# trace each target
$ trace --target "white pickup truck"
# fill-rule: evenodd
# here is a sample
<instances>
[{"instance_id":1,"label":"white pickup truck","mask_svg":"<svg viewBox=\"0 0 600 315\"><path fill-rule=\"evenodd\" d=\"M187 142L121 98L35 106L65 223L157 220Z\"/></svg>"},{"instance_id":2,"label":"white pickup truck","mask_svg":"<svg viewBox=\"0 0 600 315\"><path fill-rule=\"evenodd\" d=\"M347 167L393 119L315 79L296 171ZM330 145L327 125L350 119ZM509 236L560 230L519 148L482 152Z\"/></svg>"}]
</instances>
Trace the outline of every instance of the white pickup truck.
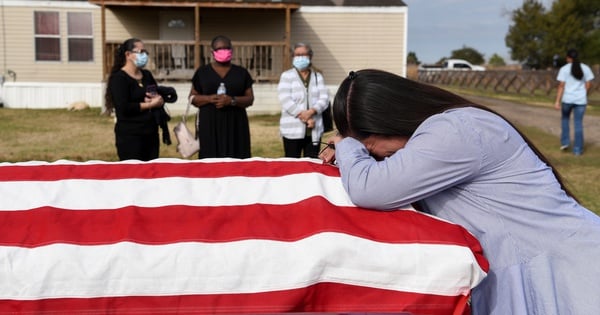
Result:
<instances>
[{"instance_id":1,"label":"white pickup truck","mask_svg":"<svg viewBox=\"0 0 600 315\"><path fill-rule=\"evenodd\" d=\"M438 70L447 70L478 71L486 71L485 67L477 65L473 65L469 62L465 60L461 59L448 59L442 64L435 64L431 65L423 64L419 65L419 70L435 71Z\"/></svg>"}]
</instances>

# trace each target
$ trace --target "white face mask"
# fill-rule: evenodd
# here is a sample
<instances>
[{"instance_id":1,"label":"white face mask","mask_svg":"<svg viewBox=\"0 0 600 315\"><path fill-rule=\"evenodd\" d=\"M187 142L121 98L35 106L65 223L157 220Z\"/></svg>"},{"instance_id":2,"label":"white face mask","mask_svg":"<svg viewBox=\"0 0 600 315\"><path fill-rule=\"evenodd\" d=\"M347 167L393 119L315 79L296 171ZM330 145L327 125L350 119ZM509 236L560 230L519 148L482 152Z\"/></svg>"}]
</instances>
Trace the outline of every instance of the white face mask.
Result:
<instances>
[{"instance_id":1,"label":"white face mask","mask_svg":"<svg viewBox=\"0 0 600 315\"><path fill-rule=\"evenodd\" d=\"M136 58L135 63L138 68L142 68L143 67L147 64L148 60L148 56L147 53L143 52L139 52L141 53L136 53Z\"/></svg>"},{"instance_id":2,"label":"white face mask","mask_svg":"<svg viewBox=\"0 0 600 315\"><path fill-rule=\"evenodd\" d=\"M293 59L293 65L296 69L301 70L307 69L311 62L309 57L307 56L295 56Z\"/></svg>"}]
</instances>

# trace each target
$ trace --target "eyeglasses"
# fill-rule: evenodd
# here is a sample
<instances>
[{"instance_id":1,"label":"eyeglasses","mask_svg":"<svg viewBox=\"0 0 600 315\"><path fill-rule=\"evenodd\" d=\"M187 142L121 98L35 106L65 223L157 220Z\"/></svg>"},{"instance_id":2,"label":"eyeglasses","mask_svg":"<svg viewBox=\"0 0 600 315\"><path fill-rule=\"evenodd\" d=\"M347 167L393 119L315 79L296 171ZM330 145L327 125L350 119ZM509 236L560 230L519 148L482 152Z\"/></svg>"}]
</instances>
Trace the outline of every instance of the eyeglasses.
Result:
<instances>
[{"instance_id":1,"label":"eyeglasses","mask_svg":"<svg viewBox=\"0 0 600 315\"><path fill-rule=\"evenodd\" d=\"M325 146L319 153L319 155L323 153L326 149L331 148L329 149L335 150L335 146L334 143L328 143L320 141L319 144L324 144Z\"/></svg>"},{"instance_id":2,"label":"eyeglasses","mask_svg":"<svg viewBox=\"0 0 600 315\"><path fill-rule=\"evenodd\" d=\"M231 47L221 47L213 49L214 51L223 50L223 49L227 50L231 50Z\"/></svg>"},{"instance_id":3,"label":"eyeglasses","mask_svg":"<svg viewBox=\"0 0 600 315\"><path fill-rule=\"evenodd\" d=\"M325 148L330 148L334 150L335 150L335 144L333 143L328 143L320 141L319 143L324 145L327 147Z\"/></svg>"},{"instance_id":4,"label":"eyeglasses","mask_svg":"<svg viewBox=\"0 0 600 315\"><path fill-rule=\"evenodd\" d=\"M142 51L131 50L130 52L138 54L140 53L144 53L148 54L148 51L144 49L140 50Z\"/></svg>"}]
</instances>

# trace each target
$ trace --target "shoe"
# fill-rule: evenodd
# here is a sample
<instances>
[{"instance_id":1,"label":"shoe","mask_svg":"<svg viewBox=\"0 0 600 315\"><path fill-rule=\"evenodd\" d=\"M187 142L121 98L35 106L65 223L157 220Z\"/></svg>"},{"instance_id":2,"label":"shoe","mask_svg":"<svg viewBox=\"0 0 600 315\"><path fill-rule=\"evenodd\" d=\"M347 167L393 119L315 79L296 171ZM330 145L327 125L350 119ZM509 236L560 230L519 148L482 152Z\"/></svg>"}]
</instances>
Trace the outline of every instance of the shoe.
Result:
<instances>
[{"instance_id":1,"label":"shoe","mask_svg":"<svg viewBox=\"0 0 600 315\"><path fill-rule=\"evenodd\" d=\"M577 156L581 156L582 154L582 152L574 152L574 155Z\"/></svg>"},{"instance_id":2,"label":"shoe","mask_svg":"<svg viewBox=\"0 0 600 315\"><path fill-rule=\"evenodd\" d=\"M569 145L562 145L561 147L560 145L560 150L563 151L564 151L569 148Z\"/></svg>"}]
</instances>

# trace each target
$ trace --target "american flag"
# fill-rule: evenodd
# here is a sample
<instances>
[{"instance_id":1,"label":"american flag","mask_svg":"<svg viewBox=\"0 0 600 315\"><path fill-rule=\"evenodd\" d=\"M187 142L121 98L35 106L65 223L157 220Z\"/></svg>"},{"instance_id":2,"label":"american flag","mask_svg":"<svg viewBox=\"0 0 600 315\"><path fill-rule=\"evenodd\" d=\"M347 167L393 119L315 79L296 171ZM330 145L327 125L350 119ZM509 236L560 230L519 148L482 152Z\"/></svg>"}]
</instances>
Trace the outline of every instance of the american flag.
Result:
<instances>
[{"instance_id":1,"label":"american flag","mask_svg":"<svg viewBox=\"0 0 600 315\"><path fill-rule=\"evenodd\" d=\"M130 161L121 162L73 161L0 163L0 314L218 314L305 312L403 312L414 314L468 314L469 293L486 275L488 264L476 239L460 226L411 210L385 212L362 209L352 204L342 186L337 168L311 159L272 159L255 158L246 160L226 159L187 160L159 159L150 162Z\"/></svg>"}]
</instances>

